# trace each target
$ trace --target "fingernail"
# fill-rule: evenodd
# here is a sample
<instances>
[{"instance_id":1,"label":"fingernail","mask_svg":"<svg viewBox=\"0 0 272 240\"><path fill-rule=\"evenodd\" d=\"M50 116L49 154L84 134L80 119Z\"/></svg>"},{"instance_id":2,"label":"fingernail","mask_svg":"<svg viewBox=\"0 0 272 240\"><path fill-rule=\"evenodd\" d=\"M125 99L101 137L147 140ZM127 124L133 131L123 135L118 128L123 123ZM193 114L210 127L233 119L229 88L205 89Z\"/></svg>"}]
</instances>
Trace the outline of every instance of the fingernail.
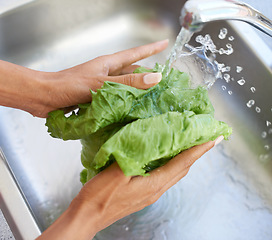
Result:
<instances>
[{"instance_id":1,"label":"fingernail","mask_svg":"<svg viewBox=\"0 0 272 240\"><path fill-rule=\"evenodd\" d=\"M218 145L224 138L224 136L219 136L216 140L214 146Z\"/></svg>"},{"instance_id":2,"label":"fingernail","mask_svg":"<svg viewBox=\"0 0 272 240\"><path fill-rule=\"evenodd\" d=\"M151 84L158 83L160 82L162 78L162 74L160 73L150 73L146 75L143 78L144 83L147 84Z\"/></svg>"}]
</instances>

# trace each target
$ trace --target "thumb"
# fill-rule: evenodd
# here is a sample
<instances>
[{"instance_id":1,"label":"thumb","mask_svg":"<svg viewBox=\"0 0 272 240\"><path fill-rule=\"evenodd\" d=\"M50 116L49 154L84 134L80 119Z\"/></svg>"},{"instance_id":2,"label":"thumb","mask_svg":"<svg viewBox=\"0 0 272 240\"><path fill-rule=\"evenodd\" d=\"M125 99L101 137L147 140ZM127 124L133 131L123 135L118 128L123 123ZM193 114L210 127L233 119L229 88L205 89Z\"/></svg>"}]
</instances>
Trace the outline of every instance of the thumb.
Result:
<instances>
[{"instance_id":1,"label":"thumb","mask_svg":"<svg viewBox=\"0 0 272 240\"><path fill-rule=\"evenodd\" d=\"M160 82L162 78L162 74L160 73L137 73L133 74L129 74L110 77L110 81L115 82L121 83L127 85L137 88L142 89L146 89L151 87L155 85Z\"/></svg>"}]
</instances>

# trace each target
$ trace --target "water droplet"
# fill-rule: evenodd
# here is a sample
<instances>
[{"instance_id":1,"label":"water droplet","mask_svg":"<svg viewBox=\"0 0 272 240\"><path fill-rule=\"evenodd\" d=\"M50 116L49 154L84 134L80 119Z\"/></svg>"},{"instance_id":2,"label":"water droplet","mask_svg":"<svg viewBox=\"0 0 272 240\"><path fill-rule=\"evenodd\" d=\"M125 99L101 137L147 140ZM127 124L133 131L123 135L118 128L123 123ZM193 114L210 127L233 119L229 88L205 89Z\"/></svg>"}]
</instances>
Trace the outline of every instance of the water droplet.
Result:
<instances>
[{"instance_id":1,"label":"water droplet","mask_svg":"<svg viewBox=\"0 0 272 240\"><path fill-rule=\"evenodd\" d=\"M270 121L266 121L266 126L269 127L272 123Z\"/></svg>"},{"instance_id":2,"label":"water droplet","mask_svg":"<svg viewBox=\"0 0 272 240\"><path fill-rule=\"evenodd\" d=\"M226 46L228 49L233 47L232 46L229 42L227 45L226 43Z\"/></svg>"},{"instance_id":3,"label":"water droplet","mask_svg":"<svg viewBox=\"0 0 272 240\"><path fill-rule=\"evenodd\" d=\"M211 53L215 53L217 52L216 47L212 40L210 35L208 34L206 34L204 38L202 35L198 35L195 39L195 41L199 43L203 46L205 50L209 50Z\"/></svg>"},{"instance_id":4,"label":"water droplet","mask_svg":"<svg viewBox=\"0 0 272 240\"><path fill-rule=\"evenodd\" d=\"M236 66L236 71L237 73L241 73L243 69L241 66Z\"/></svg>"},{"instance_id":5,"label":"water droplet","mask_svg":"<svg viewBox=\"0 0 272 240\"><path fill-rule=\"evenodd\" d=\"M228 66L226 66L220 69L222 70L220 71L224 72L228 72L232 69Z\"/></svg>"},{"instance_id":6,"label":"water droplet","mask_svg":"<svg viewBox=\"0 0 272 240\"><path fill-rule=\"evenodd\" d=\"M252 93L255 93L256 89L255 87L251 87L250 89Z\"/></svg>"},{"instance_id":7,"label":"water droplet","mask_svg":"<svg viewBox=\"0 0 272 240\"><path fill-rule=\"evenodd\" d=\"M220 71L222 71L222 70L225 66L225 64L223 63L217 63L217 66ZM271 110L272 110L272 109L271 108Z\"/></svg>"},{"instance_id":8,"label":"water droplet","mask_svg":"<svg viewBox=\"0 0 272 240\"><path fill-rule=\"evenodd\" d=\"M223 85L222 88L222 90L226 90L226 86Z\"/></svg>"},{"instance_id":9,"label":"water droplet","mask_svg":"<svg viewBox=\"0 0 272 240\"><path fill-rule=\"evenodd\" d=\"M228 55L232 54L234 50L233 49L231 44L226 44L227 50L225 52L226 55Z\"/></svg>"},{"instance_id":10,"label":"water droplet","mask_svg":"<svg viewBox=\"0 0 272 240\"><path fill-rule=\"evenodd\" d=\"M170 111L174 111L174 106L170 105L169 109L170 107Z\"/></svg>"},{"instance_id":11,"label":"water droplet","mask_svg":"<svg viewBox=\"0 0 272 240\"><path fill-rule=\"evenodd\" d=\"M203 37L202 35L198 35L197 37L196 35L195 41L199 43L202 43Z\"/></svg>"},{"instance_id":12,"label":"water droplet","mask_svg":"<svg viewBox=\"0 0 272 240\"><path fill-rule=\"evenodd\" d=\"M243 85L244 85L246 81L242 78L243 79L238 80L237 83L242 86Z\"/></svg>"},{"instance_id":13,"label":"water droplet","mask_svg":"<svg viewBox=\"0 0 272 240\"><path fill-rule=\"evenodd\" d=\"M228 32L229 31L225 28L224 28L220 29L220 31L218 37L220 39L225 39Z\"/></svg>"},{"instance_id":14,"label":"water droplet","mask_svg":"<svg viewBox=\"0 0 272 240\"><path fill-rule=\"evenodd\" d=\"M262 138L266 138L267 136L267 132L265 131L263 131L261 135Z\"/></svg>"},{"instance_id":15,"label":"water droplet","mask_svg":"<svg viewBox=\"0 0 272 240\"><path fill-rule=\"evenodd\" d=\"M255 101L253 100L249 100L247 104L246 103L247 107L251 108L255 103Z\"/></svg>"},{"instance_id":16,"label":"water droplet","mask_svg":"<svg viewBox=\"0 0 272 240\"><path fill-rule=\"evenodd\" d=\"M270 149L269 145L265 145L264 147L267 151L268 150Z\"/></svg>"},{"instance_id":17,"label":"water droplet","mask_svg":"<svg viewBox=\"0 0 272 240\"><path fill-rule=\"evenodd\" d=\"M228 74L224 74L223 78L224 78L227 83L230 82L230 75Z\"/></svg>"},{"instance_id":18,"label":"water droplet","mask_svg":"<svg viewBox=\"0 0 272 240\"><path fill-rule=\"evenodd\" d=\"M228 91L228 94L231 95L232 95L233 92L232 91Z\"/></svg>"},{"instance_id":19,"label":"water droplet","mask_svg":"<svg viewBox=\"0 0 272 240\"><path fill-rule=\"evenodd\" d=\"M263 154L259 156L260 161L265 162L263 163L267 162L268 158L269 160L269 154Z\"/></svg>"},{"instance_id":20,"label":"water droplet","mask_svg":"<svg viewBox=\"0 0 272 240\"><path fill-rule=\"evenodd\" d=\"M235 38L232 36L231 35L228 39L229 41L233 41Z\"/></svg>"},{"instance_id":21,"label":"water droplet","mask_svg":"<svg viewBox=\"0 0 272 240\"><path fill-rule=\"evenodd\" d=\"M222 48L219 49L218 52L220 55L224 54L229 55L233 53L233 49L230 45L227 50L226 50Z\"/></svg>"},{"instance_id":22,"label":"water droplet","mask_svg":"<svg viewBox=\"0 0 272 240\"><path fill-rule=\"evenodd\" d=\"M272 134L272 129L271 127L268 131L268 134Z\"/></svg>"},{"instance_id":23,"label":"water droplet","mask_svg":"<svg viewBox=\"0 0 272 240\"><path fill-rule=\"evenodd\" d=\"M220 55L224 54L225 52L226 51L222 48L221 47L218 51Z\"/></svg>"},{"instance_id":24,"label":"water droplet","mask_svg":"<svg viewBox=\"0 0 272 240\"><path fill-rule=\"evenodd\" d=\"M255 109L257 113L260 113L261 111L262 110L258 107L255 108L257 109Z\"/></svg>"}]
</instances>

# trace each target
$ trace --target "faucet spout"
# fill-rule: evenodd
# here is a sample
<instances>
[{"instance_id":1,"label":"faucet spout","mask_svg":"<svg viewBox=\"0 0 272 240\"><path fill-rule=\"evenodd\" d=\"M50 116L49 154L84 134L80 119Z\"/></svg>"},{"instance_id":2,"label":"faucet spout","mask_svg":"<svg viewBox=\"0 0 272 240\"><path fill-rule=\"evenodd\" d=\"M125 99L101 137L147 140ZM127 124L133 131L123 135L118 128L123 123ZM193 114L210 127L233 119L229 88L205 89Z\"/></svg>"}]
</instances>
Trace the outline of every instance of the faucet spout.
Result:
<instances>
[{"instance_id":1,"label":"faucet spout","mask_svg":"<svg viewBox=\"0 0 272 240\"><path fill-rule=\"evenodd\" d=\"M250 24L268 35L272 37L272 20L271 20L250 6L242 2L231 0L208 0L204 1L190 0L185 3L185 4L181 12L180 21L181 25L185 28L191 31L195 32L201 30L204 24L212 21L225 20L238 20L246 22Z\"/></svg>"}]
</instances>

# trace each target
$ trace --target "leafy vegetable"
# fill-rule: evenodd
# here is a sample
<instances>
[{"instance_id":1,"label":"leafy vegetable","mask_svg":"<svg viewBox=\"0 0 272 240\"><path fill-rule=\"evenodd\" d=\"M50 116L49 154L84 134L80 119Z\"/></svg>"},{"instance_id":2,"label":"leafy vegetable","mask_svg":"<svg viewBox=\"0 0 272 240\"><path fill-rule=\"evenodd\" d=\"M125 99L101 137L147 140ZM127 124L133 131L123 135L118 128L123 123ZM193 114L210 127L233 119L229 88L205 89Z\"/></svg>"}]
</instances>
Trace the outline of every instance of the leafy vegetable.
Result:
<instances>
[{"instance_id":1,"label":"leafy vegetable","mask_svg":"<svg viewBox=\"0 0 272 240\"><path fill-rule=\"evenodd\" d=\"M210 140L215 140L217 136L224 134L227 136L229 128L225 123L217 121L210 114L202 114L196 115L194 112L186 111L182 113L176 112L169 112L146 119L140 119L129 124L122 128L107 141L102 146L97 153L94 159L95 168L98 169L104 166L110 159L112 157L117 161L120 167L126 175L145 175L147 168L151 170L154 168L152 161L159 160L169 159L171 158L180 152L193 146L201 144ZM158 161L156 167L161 165Z\"/></svg>"},{"instance_id":2,"label":"leafy vegetable","mask_svg":"<svg viewBox=\"0 0 272 240\"><path fill-rule=\"evenodd\" d=\"M214 109L209 99L207 90L202 87L191 89L188 74L172 69L167 78L163 73L162 81L152 88L145 90L138 89L118 83L107 82L96 92L91 91L92 97L92 102L87 104L81 104L77 113L73 112L72 116L66 117L63 111L58 110L50 113L46 123L48 130L52 137L60 138L64 140L75 139L81 139L82 147L81 160L83 165L86 169L81 173L81 182L84 183L116 160L123 172L127 175L146 175L148 171L164 164L170 159L180 152L193 146L215 139L222 134L226 140L231 133L231 129L224 123L213 119ZM154 69L137 68L136 73L162 71L162 66L157 64Z\"/></svg>"}]
</instances>

